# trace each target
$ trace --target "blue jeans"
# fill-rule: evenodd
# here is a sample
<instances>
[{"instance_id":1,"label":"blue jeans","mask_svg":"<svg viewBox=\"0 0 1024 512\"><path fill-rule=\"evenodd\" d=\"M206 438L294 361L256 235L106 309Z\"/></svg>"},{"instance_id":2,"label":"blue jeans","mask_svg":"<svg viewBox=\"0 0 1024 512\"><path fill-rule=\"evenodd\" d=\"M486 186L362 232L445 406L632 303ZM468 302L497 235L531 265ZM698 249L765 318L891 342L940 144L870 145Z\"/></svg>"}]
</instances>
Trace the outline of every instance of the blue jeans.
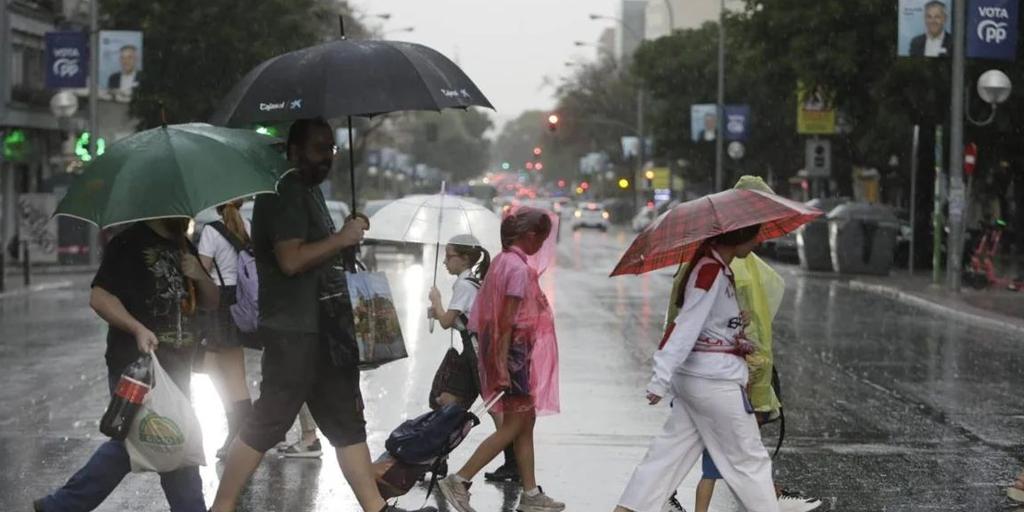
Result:
<instances>
[{"instance_id":1,"label":"blue jeans","mask_svg":"<svg viewBox=\"0 0 1024 512\"><path fill-rule=\"evenodd\" d=\"M46 512L70 512L89 511L96 508L114 491L121 481L131 470L129 457L123 441L109 440L100 446L85 465L69 479L63 487L41 500L42 510ZM206 512L206 508L200 475L197 467L193 466L179 469L172 472L160 474L161 485L172 512ZM112 375L108 377L111 393L116 385L119 375Z\"/></svg>"}]
</instances>

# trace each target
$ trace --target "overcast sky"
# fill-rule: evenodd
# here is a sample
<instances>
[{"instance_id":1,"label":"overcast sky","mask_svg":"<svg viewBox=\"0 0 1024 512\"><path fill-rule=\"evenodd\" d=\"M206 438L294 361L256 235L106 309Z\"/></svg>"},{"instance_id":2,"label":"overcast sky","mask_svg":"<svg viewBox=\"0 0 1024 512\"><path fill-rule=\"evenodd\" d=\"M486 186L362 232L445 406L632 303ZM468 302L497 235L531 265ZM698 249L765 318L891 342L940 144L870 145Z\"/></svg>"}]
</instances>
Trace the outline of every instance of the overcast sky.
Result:
<instances>
[{"instance_id":1,"label":"overcast sky","mask_svg":"<svg viewBox=\"0 0 1024 512\"><path fill-rule=\"evenodd\" d=\"M594 60L596 48L576 48L572 42L579 40L595 43L602 30L615 22L589 20L588 13L619 16L619 3L614 0L353 0L365 14L391 13L391 19L382 23L385 33L413 25L415 32L392 34L388 38L425 44L456 60L497 109L497 120L500 124L529 109L547 109L553 106L553 88L545 85L545 77L555 83L570 72L564 62L572 60ZM380 20L368 17L367 24L379 24Z\"/></svg>"}]
</instances>

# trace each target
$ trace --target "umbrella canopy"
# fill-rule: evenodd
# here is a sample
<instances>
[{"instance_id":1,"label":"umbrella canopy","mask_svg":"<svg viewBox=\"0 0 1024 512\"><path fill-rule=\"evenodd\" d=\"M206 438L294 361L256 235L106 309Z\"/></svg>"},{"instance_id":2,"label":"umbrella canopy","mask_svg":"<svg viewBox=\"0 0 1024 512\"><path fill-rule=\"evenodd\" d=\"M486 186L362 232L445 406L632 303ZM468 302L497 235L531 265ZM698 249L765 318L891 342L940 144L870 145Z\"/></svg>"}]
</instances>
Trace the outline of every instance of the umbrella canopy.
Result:
<instances>
[{"instance_id":1,"label":"umbrella canopy","mask_svg":"<svg viewBox=\"0 0 1024 512\"><path fill-rule=\"evenodd\" d=\"M703 241L714 236L758 224L762 225L758 237L759 242L782 236L821 215L821 211L798 202L760 191L732 189L681 204L664 214L639 234L617 264L611 275L640 274L689 261Z\"/></svg>"},{"instance_id":2,"label":"umbrella canopy","mask_svg":"<svg viewBox=\"0 0 1024 512\"><path fill-rule=\"evenodd\" d=\"M405 110L439 110L477 106L494 108L477 87L455 63L431 48L413 43L375 40L359 41L342 39L280 55L262 63L241 80L228 95L211 121L215 124L234 125L259 122L286 121L317 117L328 119L350 116L369 116Z\"/></svg>"},{"instance_id":3,"label":"umbrella canopy","mask_svg":"<svg viewBox=\"0 0 1024 512\"><path fill-rule=\"evenodd\" d=\"M73 181L55 214L78 218L105 228L115 225L156 218L181 217L191 218L204 209L250 195L275 192L277 181L289 167L288 162L272 146L276 139L245 130L216 127L205 124L183 124L160 127L137 133L110 146L104 154L88 164L81 175Z\"/></svg>"},{"instance_id":4,"label":"umbrella canopy","mask_svg":"<svg viewBox=\"0 0 1024 512\"><path fill-rule=\"evenodd\" d=\"M380 209L371 219L371 228L366 234L366 238L370 239L427 244L446 244L459 235L472 235L493 255L501 251L500 237L501 219L490 210L476 203L459 197L439 194L431 195L409 196L395 201Z\"/></svg>"}]
</instances>

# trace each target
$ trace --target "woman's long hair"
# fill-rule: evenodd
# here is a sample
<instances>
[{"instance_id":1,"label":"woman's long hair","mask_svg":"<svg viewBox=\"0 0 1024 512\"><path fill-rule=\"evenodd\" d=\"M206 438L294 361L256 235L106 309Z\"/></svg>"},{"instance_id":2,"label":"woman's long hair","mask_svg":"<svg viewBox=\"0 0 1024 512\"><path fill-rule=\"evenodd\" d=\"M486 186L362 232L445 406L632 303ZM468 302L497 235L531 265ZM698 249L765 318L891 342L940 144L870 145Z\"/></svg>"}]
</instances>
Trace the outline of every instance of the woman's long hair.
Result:
<instances>
[{"instance_id":1,"label":"woman's long hair","mask_svg":"<svg viewBox=\"0 0 1024 512\"><path fill-rule=\"evenodd\" d=\"M244 221L240 213L239 209L242 203L240 200L235 202L229 203L217 207L217 211L220 215L228 231L236 237L242 244L247 246L251 243L251 239L245 228Z\"/></svg>"},{"instance_id":2,"label":"woman's long hair","mask_svg":"<svg viewBox=\"0 0 1024 512\"><path fill-rule=\"evenodd\" d=\"M502 247L507 250L515 244L522 235L532 232L536 233L542 238L546 238L550 233L553 227L553 223L547 212L540 209L528 207L521 207L509 214L502 220L500 231Z\"/></svg>"},{"instance_id":3,"label":"woman's long hair","mask_svg":"<svg viewBox=\"0 0 1024 512\"><path fill-rule=\"evenodd\" d=\"M760 231L761 224L754 225L728 232L705 240L698 248L691 259L684 272L682 280L675 299L676 306L681 309L683 306L685 298L685 292L689 281L695 268L701 259L711 255L711 250L714 245L725 246L736 246L750 241L757 237Z\"/></svg>"}]
</instances>

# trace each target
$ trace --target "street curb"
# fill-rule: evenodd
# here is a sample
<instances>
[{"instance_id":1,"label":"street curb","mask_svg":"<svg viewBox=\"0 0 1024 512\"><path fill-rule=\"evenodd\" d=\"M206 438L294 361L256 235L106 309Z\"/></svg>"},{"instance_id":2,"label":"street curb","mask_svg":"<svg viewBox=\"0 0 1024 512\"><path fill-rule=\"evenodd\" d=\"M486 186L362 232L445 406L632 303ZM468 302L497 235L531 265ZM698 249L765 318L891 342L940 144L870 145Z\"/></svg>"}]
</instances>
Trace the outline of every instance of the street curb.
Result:
<instances>
[{"instance_id":1,"label":"street curb","mask_svg":"<svg viewBox=\"0 0 1024 512\"><path fill-rule=\"evenodd\" d=\"M850 280L847 284L852 289L876 294L936 313L949 316L984 327L1009 331L1018 334L1024 334L1024 325L1011 321L971 312L938 303L911 293L905 292L890 286L868 283L856 280ZM965 307L972 307L966 304Z\"/></svg>"},{"instance_id":2,"label":"street curb","mask_svg":"<svg viewBox=\"0 0 1024 512\"><path fill-rule=\"evenodd\" d=\"M73 282L69 280L63 280L50 283L45 283L31 286L26 288L0 293L0 300L18 297L46 291L56 290L70 288L73 286Z\"/></svg>"}]
</instances>

